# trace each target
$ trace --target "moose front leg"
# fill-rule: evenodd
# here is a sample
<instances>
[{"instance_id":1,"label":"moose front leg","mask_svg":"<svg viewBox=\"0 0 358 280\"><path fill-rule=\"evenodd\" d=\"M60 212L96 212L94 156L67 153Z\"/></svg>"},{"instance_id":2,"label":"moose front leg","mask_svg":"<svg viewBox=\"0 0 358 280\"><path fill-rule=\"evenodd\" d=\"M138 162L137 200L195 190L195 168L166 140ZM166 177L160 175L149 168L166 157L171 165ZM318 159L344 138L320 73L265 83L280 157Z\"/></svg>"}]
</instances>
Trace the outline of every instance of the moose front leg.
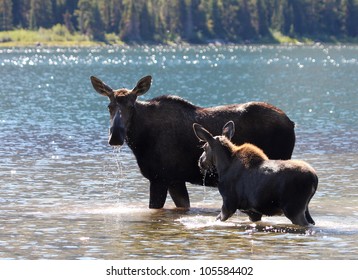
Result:
<instances>
[{"instance_id":1,"label":"moose front leg","mask_svg":"<svg viewBox=\"0 0 358 280\"><path fill-rule=\"evenodd\" d=\"M162 182L154 181L150 181L150 195L149 208L152 209L159 209L163 208L164 205L166 200L168 189L167 185Z\"/></svg>"},{"instance_id":2,"label":"moose front leg","mask_svg":"<svg viewBox=\"0 0 358 280\"><path fill-rule=\"evenodd\" d=\"M184 181L179 181L181 182L173 182L169 184L169 191L170 195L174 202L176 206L176 207L185 208L190 208L190 202L188 192Z\"/></svg>"},{"instance_id":3,"label":"moose front leg","mask_svg":"<svg viewBox=\"0 0 358 280\"><path fill-rule=\"evenodd\" d=\"M234 207L229 208L224 204L226 203L224 203L221 209L221 213L217 216L217 220L225 221L229 218L236 212L236 208Z\"/></svg>"},{"instance_id":4,"label":"moose front leg","mask_svg":"<svg viewBox=\"0 0 358 280\"><path fill-rule=\"evenodd\" d=\"M219 184L218 189L219 187L219 191L223 199L223 204L221 209L221 213L218 215L216 219L218 220L225 221L229 218L235 213L237 209L237 205L235 199L235 195L230 193L227 193L226 189L228 188L224 186Z\"/></svg>"},{"instance_id":5,"label":"moose front leg","mask_svg":"<svg viewBox=\"0 0 358 280\"><path fill-rule=\"evenodd\" d=\"M221 209L221 213L217 216L217 220L225 221L229 218L235 213L237 209L235 201L233 198L233 197L222 191L222 187L221 189L219 185L220 194L222 195L223 199L223 204Z\"/></svg>"}]
</instances>

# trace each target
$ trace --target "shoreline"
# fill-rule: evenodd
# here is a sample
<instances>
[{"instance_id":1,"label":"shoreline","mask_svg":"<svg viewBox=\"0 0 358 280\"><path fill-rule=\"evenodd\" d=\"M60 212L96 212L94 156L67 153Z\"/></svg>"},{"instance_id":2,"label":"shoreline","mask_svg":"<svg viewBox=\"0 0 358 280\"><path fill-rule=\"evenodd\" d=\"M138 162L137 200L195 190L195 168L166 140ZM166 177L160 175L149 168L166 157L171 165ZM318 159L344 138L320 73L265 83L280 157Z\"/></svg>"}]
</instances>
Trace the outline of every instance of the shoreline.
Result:
<instances>
[{"instance_id":1,"label":"shoreline","mask_svg":"<svg viewBox=\"0 0 358 280\"><path fill-rule=\"evenodd\" d=\"M232 45L243 46L257 45L266 46L307 46L312 46L317 44L337 46L342 45L358 45L358 42L343 41L335 42L324 42L318 41L306 43L298 42L271 43L263 42L236 43L209 43L193 44L185 42L175 43L130 43L110 44L101 42L91 41L77 42L69 41L67 42L35 42L37 43L29 42L22 42L0 43L0 49L25 48L79 48L102 47L125 47L152 46L214 46L228 46Z\"/></svg>"},{"instance_id":2,"label":"shoreline","mask_svg":"<svg viewBox=\"0 0 358 280\"><path fill-rule=\"evenodd\" d=\"M41 28L36 31L23 29L19 29L10 31L0 31L0 48L33 47L93 47L116 46L134 46L147 45L151 46L168 45L188 45L192 46L199 45L288 45L313 45L318 43L323 44L337 45L344 44L358 44L358 38L346 38L324 37L320 38L290 37L283 35L277 31L272 31L272 38L263 38L256 40L240 42L225 42L221 40L214 40L206 41L196 44L184 41L172 42L173 41L155 42L138 42L128 43L121 41L118 35L114 34L105 34L105 41L97 41L93 40L88 36L77 33L70 34L69 32L58 26L59 29L45 29Z\"/></svg>"}]
</instances>

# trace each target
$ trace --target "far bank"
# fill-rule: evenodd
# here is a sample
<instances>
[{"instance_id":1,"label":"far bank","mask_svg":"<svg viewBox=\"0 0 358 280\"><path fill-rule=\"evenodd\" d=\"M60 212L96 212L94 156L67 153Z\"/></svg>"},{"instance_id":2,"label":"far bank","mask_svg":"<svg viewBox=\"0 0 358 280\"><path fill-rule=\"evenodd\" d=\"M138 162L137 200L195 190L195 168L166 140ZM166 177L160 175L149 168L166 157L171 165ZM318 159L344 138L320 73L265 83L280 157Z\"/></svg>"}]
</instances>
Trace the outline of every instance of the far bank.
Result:
<instances>
[{"instance_id":1,"label":"far bank","mask_svg":"<svg viewBox=\"0 0 358 280\"><path fill-rule=\"evenodd\" d=\"M103 41L94 40L91 36L78 33L79 32L70 33L65 26L58 24L49 29L41 28L37 30L18 29L9 31L0 31L0 47L32 47L36 46L55 47L87 47L94 46L117 45L122 45L127 44L120 39L120 38L117 34L111 33L105 34ZM339 38L335 37L319 36L314 38L300 37L291 37L283 35L280 31L271 30L271 36L253 40L247 40L240 42L233 42L218 40L213 40L200 42L200 44L273 44L313 44L317 42L333 44L358 44L358 38L343 37ZM149 42L135 42L135 44L142 45L140 44L157 45L162 44L166 45L175 44L191 44L183 40L177 41Z\"/></svg>"}]
</instances>

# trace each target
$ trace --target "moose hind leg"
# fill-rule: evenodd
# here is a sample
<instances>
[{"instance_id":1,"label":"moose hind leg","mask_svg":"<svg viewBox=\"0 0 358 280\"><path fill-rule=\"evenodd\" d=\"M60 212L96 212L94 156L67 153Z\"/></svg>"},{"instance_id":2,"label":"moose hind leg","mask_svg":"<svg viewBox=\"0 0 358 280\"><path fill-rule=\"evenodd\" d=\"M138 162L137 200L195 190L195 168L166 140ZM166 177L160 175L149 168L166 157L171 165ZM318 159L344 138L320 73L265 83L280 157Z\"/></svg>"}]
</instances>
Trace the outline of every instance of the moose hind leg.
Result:
<instances>
[{"instance_id":1,"label":"moose hind leg","mask_svg":"<svg viewBox=\"0 0 358 280\"><path fill-rule=\"evenodd\" d=\"M168 187L163 182L151 181L150 182L150 195L149 208L154 209L159 209L163 208L164 205L166 200L168 189Z\"/></svg>"},{"instance_id":2,"label":"moose hind leg","mask_svg":"<svg viewBox=\"0 0 358 280\"><path fill-rule=\"evenodd\" d=\"M295 211L294 213L290 212L288 214L285 210L284 212L285 216L289 219L290 219L292 223L297 225L304 226L308 226L309 224L307 220L305 215L305 211Z\"/></svg>"},{"instance_id":3,"label":"moose hind leg","mask_svg":"<svg viewBox=\"0 0 358 280\"><path fill-rule=\"evenodd\" d=\"M305 216L307 220L310 224L315 225L315 223L309 212L308 207L307 208L305 212Z\"/></svg>"},{"instance_id":4,"label":"moose hind leg","mask_svg":"<svg viewBox=\"0 0 358 280\"><path fill-rule=\"evenodd\" d=\"M170 195L174 202L176 206L176 207L183 208L190 208L190 202L188 192L186 187L185 182L175 182L170 184L169 185L169 191Z\"/></svg>"},{"instance_id":5,"label":"moose hind leg","mask_svg":"<svg viewBox=\"0 0 358 280\"><path fill-rule=\"evenodd\" d=\"M309 199L308 200L306 207L305 216L307 220L310 224L315 225L315 223L309 212L308 205L312 198L315 192L315 190L317 187L318 186L313 186L312 194L311 195Z\"/></svg>"}]
</instances>

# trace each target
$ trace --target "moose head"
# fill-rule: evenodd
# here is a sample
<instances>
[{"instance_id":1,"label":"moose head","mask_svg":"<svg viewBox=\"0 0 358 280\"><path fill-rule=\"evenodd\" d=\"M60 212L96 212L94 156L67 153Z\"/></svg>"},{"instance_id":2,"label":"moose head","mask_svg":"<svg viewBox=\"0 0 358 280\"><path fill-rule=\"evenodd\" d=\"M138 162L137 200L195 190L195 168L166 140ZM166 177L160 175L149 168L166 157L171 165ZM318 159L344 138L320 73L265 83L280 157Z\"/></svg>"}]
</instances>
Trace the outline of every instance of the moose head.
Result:
<instances>
[{"instance_id":1,"label":"moose head","mask_svg":"<svg viewBox=\"0 0 358 280\"><path fill-rule=\"evenodd\" d=\"M205 171L208 170L215 170L217 166L218 156L219 154L222 158L227 153L223 149L223 143L227 144L229 142L226 140L231 140L235 132L235 126L233 121L228 121L223 127L222 131L222 135L214 136L202 126L194 122L193 127L195 134L199 140L205 142L203 146L203 152L199 159L199 165L200 169ZM220 149L223 152L219 152Z\"/></svg>"},{"instance_id":2,"label":"moose head","mask_svg":"<svg viewBox=\"0 0 358 280\"><path fill-rule=\"evenodd\" d=\"M110 121L109 138L108 143L112 146L122 146L126 137L127 129L129 125L130 121L134 108L137 97L146 93L149 89L151 85L152 77L150 76L146 76L140 79L137 84L132 90L124 88L116 90L114 90L99 79L93 76L90 76L91 82L95 90L100 94L109 98L110 104L109 102L108 108L110 115Z\"/></svg>"}]
</instances>

